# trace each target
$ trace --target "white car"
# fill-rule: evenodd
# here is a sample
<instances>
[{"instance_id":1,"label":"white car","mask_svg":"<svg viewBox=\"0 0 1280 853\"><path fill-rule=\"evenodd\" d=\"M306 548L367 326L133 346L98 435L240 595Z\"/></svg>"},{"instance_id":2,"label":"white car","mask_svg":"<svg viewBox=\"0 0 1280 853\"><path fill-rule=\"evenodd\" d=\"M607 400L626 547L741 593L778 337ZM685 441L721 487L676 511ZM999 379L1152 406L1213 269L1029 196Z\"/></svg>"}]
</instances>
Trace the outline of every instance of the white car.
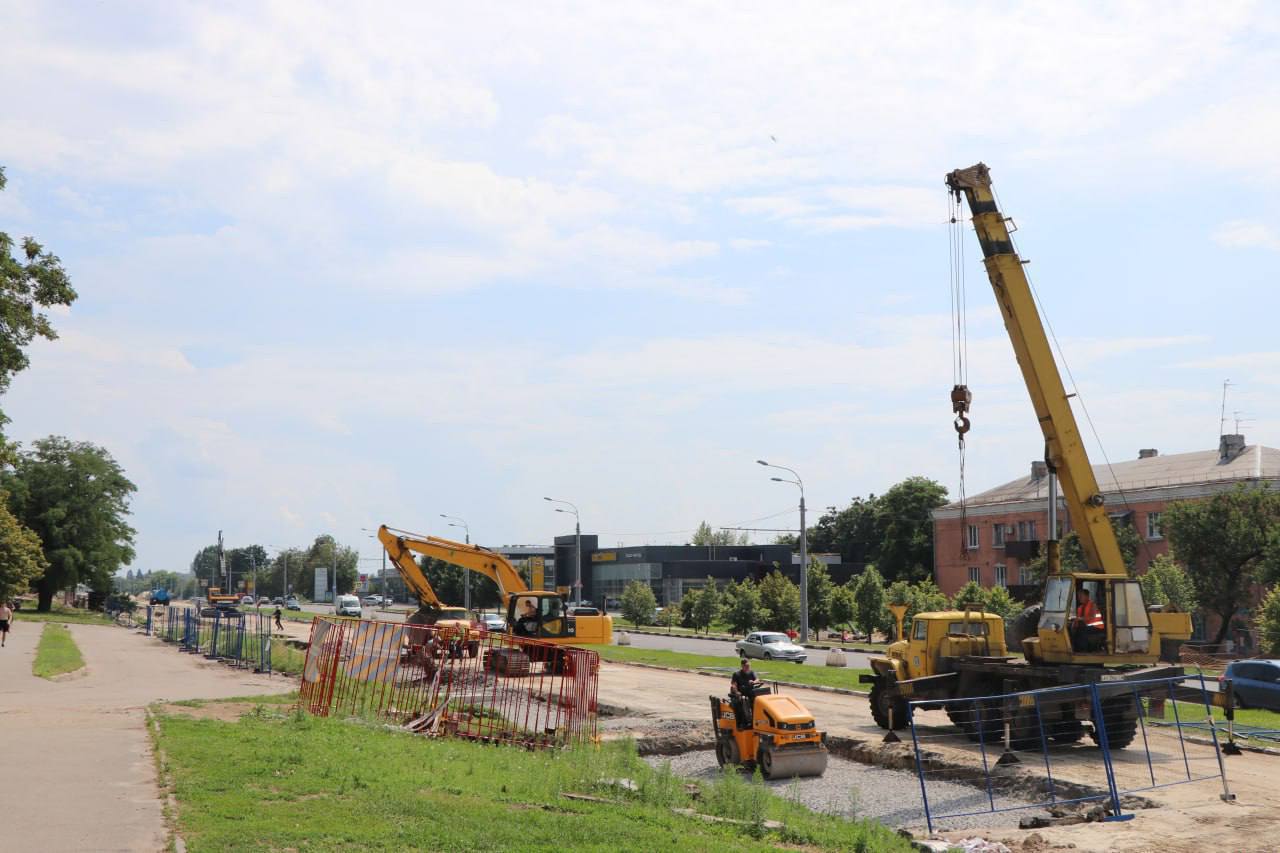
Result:
<instances>
[{"instance_id":1,"label":"white car","mask_svg":"<svg viewBox=\"0 0 1280 853\"><path fill-rule=\"evenodd\" d=\"M355 595L339 595L335 603L335 613L339 616L350 616L358 618L362 617L362 609L360 601Z\"/></svg>"},{"instance_id":2,"label":"white car","mask_svg":"<svg viewBox=\"0 0 1280 853\"><path fill-rule=\"evenodd\" d=\"M786 634L775 632L754 632L735 644L738 653L744 657L768 660L781 660L802 663L807 659L807 653L804 648L791 642Z\"/></svg>"},{"instance_id":3,"label":"white car","mask_svg":"<svg viewBox=\"0 0 1280 853\"><path fill-rule=\"evenodd\" d=\"M251 596L243 596L241 599L240 604L244 606L253 606L255 602L254 598Z\"/></svg>"},{"instance_id":4,"label":"white car","mask_svg":"<svg viewBox=\"0 0 1280 853\"><path fill-rule=\"evenodd\" d=\"M367 596L363 599L363 603L367 606L381 606L384 604L383 597L378 594L372 594Z\"/></svg>"}]
</instances>

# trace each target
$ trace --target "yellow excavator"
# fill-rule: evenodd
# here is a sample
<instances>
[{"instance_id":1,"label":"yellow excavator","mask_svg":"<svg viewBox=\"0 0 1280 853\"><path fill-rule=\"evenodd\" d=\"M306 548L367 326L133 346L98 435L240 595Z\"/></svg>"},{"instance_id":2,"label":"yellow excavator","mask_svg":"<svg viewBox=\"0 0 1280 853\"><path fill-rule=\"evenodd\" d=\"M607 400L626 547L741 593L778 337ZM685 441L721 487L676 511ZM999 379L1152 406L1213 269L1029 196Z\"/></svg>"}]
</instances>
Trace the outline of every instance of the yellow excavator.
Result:
<instances>
[{"instance_id":1,"label":"yellow excavator","mask_svg":"<svg viewBox=\"0 0 1280 853\"><path fill-rule=\"evenodd\" d=\"M440 607L439 601L414 557L415 553L431 557L488 577L497 585L507 618L508 631L514 635L555 644L611 644L613 639L612 618L606 614L583 616L571 614L562 595L554 591L530 589L516 568L503 555L482 547L432 536L424 536L390 528L384 525L379 528L378 537L407 585L413 590L430 617L432 607Z\"/></svg>"},{"instance_id":2,"label":"yellow excavator","mask_svg":"<svg viewBox=\"0 0 1280 853\"><path fill-rule=\"evenodd\" d=\"M1146 607L1139 582L1128 574L1100 491L1059 372L1021 259L1013 247L1008 218L999 211L986 164L951 171L945 183L955 198L967 200L993 291L1043 434L1048 472L1049 517L1043 604L1026 614L1026 631L1006 646L1003 620L996 614L961 611L916 614L909 639L902 636L902 610L897 608L898 638L883 656L869 661L874 674L860 677L873 685L870 698L874 719L882 728L901 729L907 724L906 702L913 699L962 699L1093 682L1106 682L1114 695L1102 700L1102 720L1092 720L1094 733L1105 724L1109 746L1122 749L1135 737L1136 713L1125 683L1183 674L1180 666L1158 666L1162 641L1189 639L1192 628L1190 614ZM1090 710L1065 693L1063 701L1041 710L1051 720L1050 737L1057 742L1078 741ZM1056 515L1058 486L1084 555L1087 571L1063 572L1058 548ZM971 395L966 385L955 385L950 395L961 440L968 429ZM970 703L956 702L947 712L972 737L990 737L969 709ZM984 716L998 721L998 709L992 706ZM1229 707L1231 697L1214 698Z\"/></svg>"}]
</instances>

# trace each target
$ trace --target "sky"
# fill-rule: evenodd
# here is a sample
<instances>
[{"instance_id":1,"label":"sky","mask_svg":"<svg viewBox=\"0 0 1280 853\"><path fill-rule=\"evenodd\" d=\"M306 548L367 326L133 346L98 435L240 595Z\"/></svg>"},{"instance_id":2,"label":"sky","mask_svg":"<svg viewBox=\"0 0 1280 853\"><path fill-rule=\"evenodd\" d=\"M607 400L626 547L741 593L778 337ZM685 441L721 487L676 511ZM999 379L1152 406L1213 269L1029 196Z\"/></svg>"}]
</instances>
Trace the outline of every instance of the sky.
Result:
<instances>
[{"instance_id":1,"label":"sky","mask_svg":"<svg viewBox=\"0 0 1280 853\"><path fill-rule=\"evenodd\" d=\"M0 3L0 159L10 183L0 197L0 231L37 238L62 259L81 297L53 315L60 339L31 345L31 363L1 402L19 442L57 434L107 447L135 484L136 568L180 570L223 529L228 545L297 546L330 531L376 566L378 524L455 537L440 513L464 518L481 544L547 543L573 527L543 496L571 500L603 544L682 543L697 525L796 528L796 490L754 463L759 458L795 469L804 480L810 516L919 474L957 490L960 469L949 401L952 371L948 171L984 160L1080 395L1076 406L1095 461L1216 448L1225 379L1227 423L1255 442L1280 447L1280 157L1280 11L1266 3L918 3L340 4ZM964 482L970 495L1026 474L1043 444L968 225L962 227L971 417Z\"/></svg>"}]
</instances>

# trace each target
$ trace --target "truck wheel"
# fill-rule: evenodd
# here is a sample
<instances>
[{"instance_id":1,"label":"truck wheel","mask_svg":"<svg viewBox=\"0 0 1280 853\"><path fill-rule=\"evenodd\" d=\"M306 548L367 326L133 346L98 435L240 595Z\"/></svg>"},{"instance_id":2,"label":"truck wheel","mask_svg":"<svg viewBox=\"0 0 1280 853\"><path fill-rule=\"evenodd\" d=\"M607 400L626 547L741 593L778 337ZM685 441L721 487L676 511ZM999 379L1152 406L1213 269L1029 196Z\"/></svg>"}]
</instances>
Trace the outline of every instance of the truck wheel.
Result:
<instances>
[{"instance_id":1,"label":"truck wheel","mask_svg":"<svg viewBox=\"0 0 1280 853\"><path fill-rule=\"evenodd\" d=\"M1046 735L1054 744L1070 744L1078 742L1083 738L1084 730L1081 721L1077 719L1055 721L1046 725Z\"/></svg>"},{"instance_id":2,"label":"truck wheel","mask_svg":"<svg viewBox=\"0 0 1280 853\"><path fill-rule=\"evenodd\" d=\"M967 730L972 723L971 714L966 704L962 703L946 703L945 710L947 715L951 723L963 730Z\"/></svg>"},{"instance_id":3,"label":"truck wheel","mask_svg":"<svg viewBox=\"0 0 1280 853\"><path fill-rule=\"evenodd\" d=\"M773 766L771 750L767 747L763 747L758 750L757 758L763 779L770 780L773 778Z\"/></svg>"},{"instance_id":4,"label":"truck wheel","mask_svg":"<svg viewBox=\"0 0 1280 853\"><path fill-rule=\"evenodd\" d=\"M976 704L975 708L971 713L971 718L965 727L965 733L969 740L986 745L1003 744L1003 713L998 700L988 700Z\"/></svg>"},{"instance_id":5,"label":"truck wheel","mask_svg":"<svg viewBox=\"0 0 1280 853\"><path fill-rule=\"evenodd\" d=\"M1102 700L1101 704L1103 719L1102 723L1105 727L1108 745L1111 750L1123 749L1131 743L1136 735L1137 725L1137 717L1134 703L1130 697L1121 696ZM1100 744L1100 737L1098 731L1099 721L1094 720L1094 730L1091 734L1094 741Z\"/></svg>"},{"instance_id":6,"label":"truck wheel","mask_svg":"<svg viewBox=\"0 0 1280 853\"><path fill-rule=\"evenodd\" d=\"M725 740L722 738L717 738L715 751L718 764L722 769L725 765L727 760Z\"/></svg>"},{"instance_id":7,"label":"truck wheel","mask_svg":"<svg viewBox=\"0 0 1280 853\"><path fill-rule=\"evenodd\" d=\"M885 683L883 679L878 679L873 685L869 698L872 716L877 725L884 729L890 729L890 709L892 709L892 715L893 729L898 730L906 728L908 722L907 717L907 704L904 698L894 693Z\"/></svg>"}]
</instances>

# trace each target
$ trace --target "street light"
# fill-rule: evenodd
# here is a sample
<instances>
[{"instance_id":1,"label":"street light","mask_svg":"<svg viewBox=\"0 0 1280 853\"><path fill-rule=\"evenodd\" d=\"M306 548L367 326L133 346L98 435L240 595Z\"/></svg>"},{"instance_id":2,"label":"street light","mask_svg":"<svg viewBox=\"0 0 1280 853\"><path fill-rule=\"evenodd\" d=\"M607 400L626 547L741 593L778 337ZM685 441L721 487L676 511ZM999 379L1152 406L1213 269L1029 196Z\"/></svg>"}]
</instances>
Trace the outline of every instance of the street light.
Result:
<instances>
[{"instance_id":1,"label":"street light","mask_svg":"<svg viewBox=\"0 0 1280 853\"><path fill-rule=\"evenodd\" d=\"M802 480L797 472L784 466L770 464L764 460L756 460L759 465L789 472L794 476L794 480L778 477L771 477L771 481L796 484L800 491L800 580L800 643L807 642L809 617L808 608L808 591L807 587L808 567L806 516L804 485Z\"/></svg>"},{"instance_id":2,"label":"street light","mask_svg":"<svg viewBox=\"0 0 1280 853\"><path fill-rule=\"evenodd\" d=\"M548 502L564 504L572 509L555 508L557 512L572 513L575 517L575 553L576 551L574 570L574 603L581 603L582 599L581 564L581 546L580 517L578 509L572 502L548 497L543 498Z\"/></svg>"},{"instance_id":3,"label":"street light","mask_svg":"<svg viewBox=\"0 0 1280 853\"><path fill-rule=\"evenodd\" d=\"M384 606L390 606L390 602L388 594L386 570L386 562L387 552L385 546L382 546L381 592L382 592ZM376 530L361 527L361 530L369 534L369 538L378 538Z\"/></svg>"},{"instance_id":4,"label":"street light","mask_svg":"<svg viewBox=\"0 0 1280 853\"><path fill-rule=\"evenodd\" d=\"M460 527L464 529L465 533L465 541L469 546L470 542L469 525L464 519L441 513L440 517L450 521L449 527ZM471 608L470 582L469 584L470 572L464 570L463 574L464 584L464 608L469 612Z\"/></svg>"}]
</instances>

